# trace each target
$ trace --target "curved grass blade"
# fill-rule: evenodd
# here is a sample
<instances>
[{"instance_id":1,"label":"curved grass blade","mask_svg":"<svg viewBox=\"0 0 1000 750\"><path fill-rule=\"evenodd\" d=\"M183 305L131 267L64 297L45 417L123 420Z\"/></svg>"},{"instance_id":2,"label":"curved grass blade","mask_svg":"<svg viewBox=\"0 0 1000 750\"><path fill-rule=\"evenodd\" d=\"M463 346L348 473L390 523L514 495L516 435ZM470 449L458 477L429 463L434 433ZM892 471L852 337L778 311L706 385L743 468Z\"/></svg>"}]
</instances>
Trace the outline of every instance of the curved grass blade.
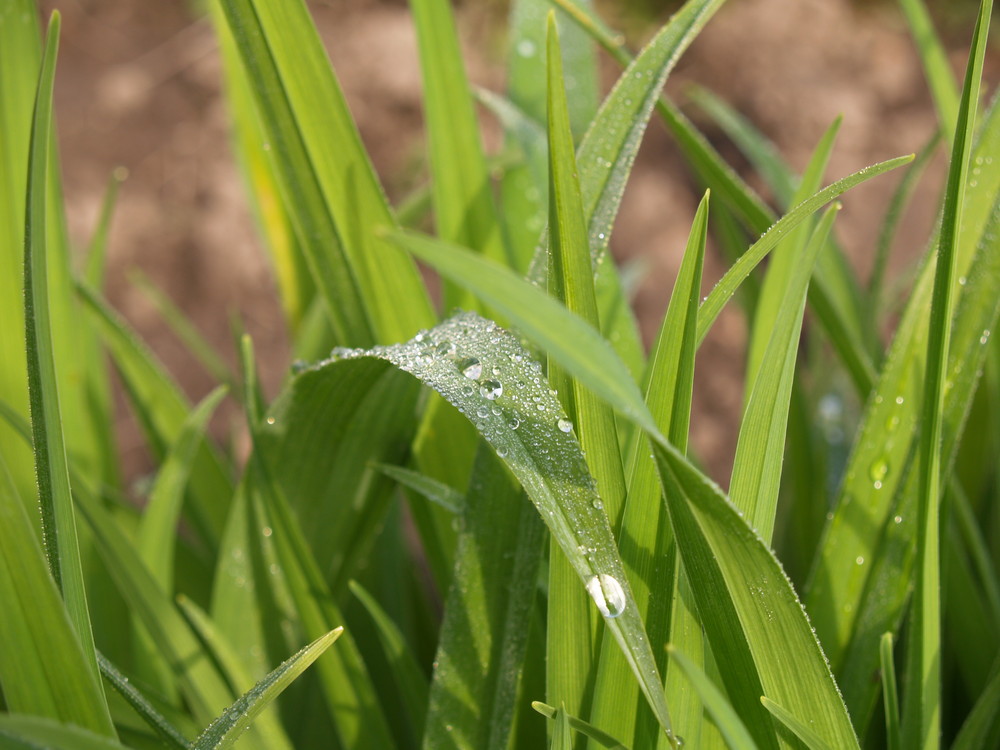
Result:
<instances>
[{"instance_id":1,"label":"curved grass blade","mask_svg":"<svg viewBox=\"0 0 1000 750\"><path fill-rule=\"evenodd\" d=\"M24 316L26 328L27 366L32 432L44 544L52 576L60 588L86 662L93 676L99 701L105 707L96 717L99 730L112 737L114 733L99 677L70 487L69 471L56 376L47 256L52 250L47 238L47 207L52 110L52 97L60 24L59 12L53 12L49 26L33 116L28 172L24 259Z\"/></svg>"},{"instance_id":2,"label":"curved grass blade","mask_svg":"<svg viewBox=\"0 0 1000 750\"><path fill-rule=\"evenodd\" d=\"M3 603L3 614L0 618L0 681L7 711L36 715L74 724L106 736L113 734L107 707L59 593L51 577L35 531L17 493L3 458L0 453L0 599Z\"/></svg>"},{"instance_id":3,"label":"curved grass blade","mask_svg":"<svg viewBox=\"0 0 1000 750\"><path fill-rule=\"evenodd\" d=\"M974 34L956 127L940 232L930 318L919 445L917 546L915 597L911 610L912 639L908 655L903 734L905 746L929 748L937 746L940 732L941 674L940 530L939 506L942 489L941 476L941 442L945 408L945 376L951 336L952 309L965 190L971 159L976 116L992 4L992 0L983 0Z\"/></svg>"},{"instance_id":4,"label":"curved grass blade","mask_svg":"<svg viewBox=\"0 0 1000 750\"><path fill-rule=\"evenodd\" d=\"M592 264L588 246L561 63L562 59L554 12L548 13L547 34L549 221L549 267L547 276L549 293L591 326L600 327ZM553 540L549 566L549 603L547 609L546 699L575 715L591 715L591 701L595 708L609 700L594 691L595 668L603 634L586 594L575 582L576 574ZM550 385L563 394L561 400L573 424L612 526L617 525L625 497L625 484L615 420L611 407L569 376L551 357L546 370Z\"/></svg>"},{"instance_id":5,"label":"curved grass blade","mask_svg":"<svg viewBox=\"0 0 1000 750\"><path fill-rule=\"evenodd\" d=\"M126 386L126 391L132 402L153 452L162 458L166 453L167 447L176 440L191 409L187 398L149 349L97 292L78 280L77 289L85 306L94 317L105 344ZM191 499L190 518L204 544L213 552L217 550L225 523L228 500L233 494L232 480L221 459L208 441L201 441L193 464L190 483Z\"/></svg>"},{"instance_id":6,"label":"curved grass blade","mask_svg":"<svg viewBox=\"0 0 1000 750\"><path fill-rule=\"evenodd\" d=\"M793 733L811 750L834 750L834 748L822 739L802 720L795 716L781 705L762 695L761 702L774 718Z\"/></svg>"},{"instance_id":7,"label":"curved grass blade","mask_svg":"<svg viewBox=\"0 0 1000 750\"><path fill-rule=\"evenodd\" d=\"M59 723L43 717L19 715L0 713L0 746L5 750L37 750L41 748L48 750L129 750L127 747L107 737L76 726Z\"/></svg>"},{"instance_id":8,"label":"curved grass blade","mask_svg":"<svg viewBox=\"0 0 1000 750\"><path fill-rule=\"evenodd\" d=\"M655 431L655 425L648 416L640 394L626 367L598 332L551 297L513 272L467 250L413 232L392 232L392 239L445 276L464 284L491 307L506 316L521 332L560 362L570 374L584 382L615 408L645 428Z\"/></svg>"},{"instance_id":9,"label":"curved grass blade","mask_svg":"<svg viewBox=\"0 0 1000 750\"><path fill-rule=\"evenodd\" d=\"M995 747L1000 741L1000 670L995 670L994 675L977 700L975 705L963 724L950 750L978 750L982 748Z\"/></svg>"},{"instance_id":10,"label":"curved grass blade","mask_svg":"<svg viewBox=\"0 0 1000 750\"><path fill-rule=\"evenodd\" d=\"M887 750L902 750L900 731L899 708L894 654L893 653L893 636L891 632L887 632L881 637L880 646L881 679L883 687L884 710L886 721L886 728Z\"/></svg>"},{"instance_id":11,"label":"curved grass blade","mask_svg":"<svg viewBox=\"0 0 1000 750\"><path fill-rule=\"evenodd\" d=\"M452 513L461 514L465 505L465 496L450 486L418 472L398 466L383 464L377 464L378 470L402 485L418 493L427 499Z\"/></svg>"},{"instance_id":12,"label":"curved grass blade","mask_svg":"<svg viewBox=\"0 0 1000 750\"><path fill-rule=\"evenodd\" d=\"M810 238L804 252L790 273L781 306L771 321L769 341L760 361L770 363L766 368L758 366L741 424L730 488L730 497L734 505L745 513L749 524L758 531L765 542L771 543L779 493L788 417L801 329L809 283L819 252L825 247L840 205L835 203L826 212ZM764 293L761 300L763 306L768 295Z\"/></svg>"},{"instance_id":13,"label":"curved grass blade","mask_svg":"<svg viewBox=\"0 0 1000 750\"><path fill-rule=\"evenodd\" d=\"M456 548L454 573L448 594L435 659L422 746L430 750L442 747L505 750L510 744L518 688L536 594L544 537L544 526L516 481L490 449L480 443L467 494L468 500Z\"/></svg>"},{"instance_id":14,"label":"curved grass blade","mask_svg":"<svg viewBox=\"0 0 1000 750\"><path fill-rule=\"evenodd\" d=\"M349 587L352 594L361 604L376 626L378 636L408 714L407 718L412 730L415 745L423 734L428 704L429 687L427 678L399 628L377 601L357 581L350 581Z\"/></svg>"},{"instance_id":15,"label":"curved grass blade","mask_svg":"<svg viewBox=\"0 0 1000 750\"><path fill-rule=\"evenodd\" d=\"M394 221L305 4L299 0L277 4L255 0L221 0L224 13L252 87L257 112L268 135L275 173L285 207L289 210L315 279L335 318L337 338L343 344L401 340L435 319L432 308L416 267L403 253L371 233L374 227L394 226Z\"/></svg>"},{"instance_id":16,"label":"curved grass blade","mask_svg":"<svg viewBox=\"0 0 1000 750\"><path fill-rule=\"evenodd\" d=\"M915 157L908 155L872 165L841 179L818 192L791 210L760 237L730 268L701 305L698 324L698 341L702 341L721 310L752 270L786 235L811 214L849 189L871 178L910 162Z\"/></svg>"},{"instance_id":17,"label":"curved grass blade","mask_svg":"<svg viewBox=\"0 0 1000 750\"><path fill-rule=\"evenodd\" d=\"M365 350L335 350L336 358L313 366L312 372L351 370L371 358L384 359L435 389L471 421L518 478L603 615L609 631L615 635L658 718L664 721L667 713L653 655L643 629L600 498L562 407L546 386L539 364L531 362L515 338L492 323L470 312L453 317L421 337L402 344ZM561 362L571 374L580 367L569 363L586 356L578 350ZM536 288L535 292L568 316L573 316ZM603 360L605 373L609 368L607 358ZM473 256L475 262L489 262Z\"/></svg>"},{"instance_id":18,"label":"curved grass blade","mask_svg":"<svg viewBox=\"0 0 1000 750\"><path fill-rule=\"evenodd\" d=\"M547 704L534 700L531 705L536 712L550 719L558 720L558 716L564 716L569 727L592 740L602 747L612 750L629 750L626 746L610 735L587 722L576 717L568 714L563 709L557 709Z\"/></svg>"},{"instance_id":19,"label":"curved grass blade","mask_svg":"<svg viewBox=\"0 0 1000 750\"><path fill-rule=\"evenodd\" d=\"M669 644L667 648L669 656L698 694L702 703L719 730L728 747L749 750L754 750L756 745L740 718L726 698L699 665Z\"/></svg>"},{"instance_id":20,"label":"curved grass blade","mask_svg":"<svg viewBox=\"0 0 1000 750\"><path fill-rule=\"evenodd\" d=\"M443 239L472 248L497 261L512 264L503 244L488 168L484 154L472 98L462 59L453 15L448 0L411 0L410 4L417 36L423 83L423 106L426 123L436 234ZM461 304L465 290L452 288L445 291L444 301L445 310Z\"/></svg>"},{"instance_id":21,"label":"curved grass blade","mask_svg":"<svg viewBox=\"0 0 1000 750\"><path fill-rule=\"evenodd\" d=\"M208 727L192 746L197 750L221 750L232 746L258 715L300 674L328 648L343 633L343 628L337 628L308 645L277 667L233 704Z\"/></svg>"},{"instance_id":22,"label":"curved grass blade","mask_svg":"<svg viewBox=\"0 0 1000 750\"><path fill-rule=\"evenodd\" d=\"M778 733L758 699L762 694L783 705L799 720L806 723L823 741L837 748L859 747L852 725L821 648L793 588L772 553L720 491L669 444L656 441L653 446L676 539L706 633L731 702L759 747L778 748Z\"/></svg>"}]
</instances>

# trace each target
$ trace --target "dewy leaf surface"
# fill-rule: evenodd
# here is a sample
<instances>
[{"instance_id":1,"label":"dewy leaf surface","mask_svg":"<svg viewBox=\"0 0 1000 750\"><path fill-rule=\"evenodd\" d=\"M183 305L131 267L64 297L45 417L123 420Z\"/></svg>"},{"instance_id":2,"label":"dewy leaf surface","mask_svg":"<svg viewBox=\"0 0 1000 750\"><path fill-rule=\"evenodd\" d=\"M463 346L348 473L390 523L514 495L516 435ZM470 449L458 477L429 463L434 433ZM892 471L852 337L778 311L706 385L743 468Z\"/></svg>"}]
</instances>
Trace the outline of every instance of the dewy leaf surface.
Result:
<instances>
[{"instance_id":1,"label":"dewy leaf surface","mask_svg":"<svg viewBox=\"0 0 1000 750\"><path fill-rule=\"evenodd\" d=\"M549 389L538 362L532 362L516 338L494 323L472 313L462 313L403 344L370 349L337 349L333 358L310 369L342 368L344 360L375 358L386 360L435 389L474 424L519 480L594 601L621 646L648 699L660 715L666 713L660 680L602 503L572 428L555 394Z\"/></svg>"}]
</instances>

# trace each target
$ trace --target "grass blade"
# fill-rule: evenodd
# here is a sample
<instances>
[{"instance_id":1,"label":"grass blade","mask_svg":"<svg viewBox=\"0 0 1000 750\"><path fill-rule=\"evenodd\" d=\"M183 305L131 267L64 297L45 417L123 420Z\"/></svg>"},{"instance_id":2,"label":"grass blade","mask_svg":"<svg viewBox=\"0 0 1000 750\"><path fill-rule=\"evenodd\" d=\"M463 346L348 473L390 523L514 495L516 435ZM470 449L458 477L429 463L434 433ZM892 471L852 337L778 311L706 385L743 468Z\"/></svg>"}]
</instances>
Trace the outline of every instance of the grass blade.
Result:
<instances>
[{"instance_id":1,"label":"grass blade","mask_svg":"<svg viewBox=\"0 0 1000 750\"><path fill-rule=\"evenodd\" d=\"M760 702L770 712L772 716L797 737L811 750L833 750L833 747L820 738L806 723L795 716L785 708L763 695Z\"/></svg>"},{"instance_id":2,"label":"grass blade","mask_svg":"<svg viewBox=\"0 0 1000 750\"><path fill-rule=\"evenodd\" d=\"M975 31L957 120L940 234L930 317L919 448L919 464L916 579L915 598L911 611L912 640L909 652L902 737L906 746L930 748L938 745L940 730L941 675L939 509L941 490L941 441L944 410L944 384L951 332L952 303L965 189L970 165L977 107L992 4L992 0L983 0Z\"/></svg>"},{"instance_id":3,"label":"grass blade","mask_svg":"<svg viewBox=\"0 0 1000 750\"><path fill-rule=\"evenodd\" d=\"M52 575L61 590L86 662L93 675L99 703L105 706L96 718L103 733L114 736L99 677L70 487L69 470L64 439L55 364L48 273L47 207L53 88L61 16L56 12L51 18L39 81L31 134L25 228L24 293L29 395L36 472L44 542Z\"/></svg>"},{"instance_id":4,"label":"grass blade","mask_svg":"<svg viewBox=\"0 0 1000 750\"><path fill-rule=\"evenodd\" d=\"M893 647L893 634L887 632L881 637L880 646L881 680L883 687L884 710L886 719L887 750L901 750L902 746L901 741L897 685Z\"/></svg>"},{"instance_id":5,"label":"grass blade","mask_svg":"<svg viewBox=\"0 0 1000 750\"><path fill-rule=\"evenodd\" d=\"M192 746L197 750L221 750L232 746L258 715L300 674L328 648L343 632L343 628L338 628L316 640L282 663L234 703L208 727Z\"/></svg>"},{"instance_id":6,"label":"grass blade","mask_svg":"<svg viewBox=\"0 0 1000 750\"><path fill-rule=\"evenodd\" d=\"M994 675L989 684L980 695L972 711L967 718L950 750L978 750L982 748L995 747L1000 740L1000 671L995 670Z\"/></svg>"},{"instance_id":7,"label":"grass blade","mask_svg":"<svg viewBox=\"0 0 1000 750\"><path fill-rule=\"evenodd\" d=\"M531 704L533 709L542 715L550 719L555 719L559 716L565 717L568 727L573 729L593 740L601 746L613 750L627 750L627 747L609 734L574 716L567 714L564 710L555 708L539 701L535 701Z\"/></svg>"},{"instance_id":8,"label":"grass blade","mask_svg":"<svg viewBox=\"0 0 1000 750\"><path fill-rule=\"evenodd\" d=\"M923 0L900 0L900 7L906 19L918 50L929 88L933 98L945 143L953 143L960 109L960 92L953 76L946 52L933 27L932 21Z\"/></svg>"},{"instance_id":9,"label":"grass blade","mask_svg":"<svg viewBox=\"0 0 1000 750\"><path fill-rule=\"evenodd\" d=\"M0 745L6 750L37 750L42 747L48 750L129 750L125 746L107 737L79 727L61 724L43 717L15 715L0 713Z\"/></svg>"},{"instance_id":10,"label":"grass blade","mask_svg":"<svg viewBox=\"0 0 1000 750\"><path fill-rule=\"evenodd\" d=\"M770 328L771 334L761 361L771 363L767 368L758 367L752 390L742 419L730 487L730 497L735 506L745 513L748 521L767 543L771 543L780 486L788 415L808 285L819 253L825 246L840 206L835 204L827 210L809 241L801 258L790 272L781 307L777 311ZM769 297L766 291L760 305Z\"/></svg>"},{"instance_id":11,"label":"grass blade","mask_svg":"<svg viewBox=\"0 0 1000 750\"><path fill-rule=\"evenodd\" d=\"M821 648L788 579L760 537L756 535L718 489L669 444L656 442L654 447L674 533L706 633L730 699L759 747L778 747L776 729L758 700L762 694L786 707L798 719L806 723L825 742L836 748L859 747L851 723Z\"/></svg>"},{"instance_id":12,"label":"grass blade","mask_svg":"<svg viewBox=\"0 0 1000 750\"><path fill-rule=\"evenodd\" d=\"M731 748L744 748L748 750L754 750L756 745L743 723L729 702L698 664L677 650L672 645L668 645L667 649L673 663L675 663L690 684L698 694L701 702L712 718L727 744Z\"/></svg>"},{"instance_id":13,"label":"grass blade","mask_svg":"<svg viewBox=\"0 0 1000 750\"><path fill-rule=\"evenodd\" d=\"M462 513L465 503L465 495L445 484L423 474L398 466L381 464L376 467L383 473L402 485L418 493L427 499L452 513L458 514Z\"/></svg>"}]
</instances>

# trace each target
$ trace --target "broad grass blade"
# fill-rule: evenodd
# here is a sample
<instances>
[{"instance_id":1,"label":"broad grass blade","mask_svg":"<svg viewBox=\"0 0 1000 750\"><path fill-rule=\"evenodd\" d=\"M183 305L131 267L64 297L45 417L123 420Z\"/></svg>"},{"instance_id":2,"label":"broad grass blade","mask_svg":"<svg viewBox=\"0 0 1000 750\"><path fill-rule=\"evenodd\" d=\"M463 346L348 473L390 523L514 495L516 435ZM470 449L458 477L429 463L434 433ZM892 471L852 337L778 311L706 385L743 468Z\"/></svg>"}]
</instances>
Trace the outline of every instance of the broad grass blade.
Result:
<instances>
[{"instance_id":1,"label":"broad grass blade","mask_svg":"<svg viewBox=\"0 0 1000 750\"><path fill-rule=\"evenodd\" d=\"M785 446L787 423L800 335L809 282L819 253L825 246L840 206L834 203L826 212L810 238L804 252L794 267L785 285L782 303L769 323L770 337L760 362L770 363L768 367L757 366L753 384L742 419L730 487L730 499L767 543L771 542L774 526ZM766 284L758 310L762 312L771 292Z\"/></svg>"},{"instance_id":2,"label":"broad grass blade","mask_svg":"<svg viewBox=\"0 0 1000 750\"><path fill-rule=\"evenodd\" d=\"M455 557L455 570L446 600L428 705L423 747L429 750L440 747L503 750L508 747L515 713L518 683L525 654L545 535L543 524L515 480L492 451L483 444L475 461Z\"/></svg>"},{"instance_id":3,"label":"broad grass blade","mask_svg":"<svg viewBox=\"0 0 1000 750\"><path fill-rule=\"evenodd\" d=\"M252 87L257 111L268 137L279 188L322 296L326 299L338 342L348 344L401 340L433 321L433 311L415 265L404 254L372 233L375 227L394 226L394 221L305 4L299 0L276 4L254 0L221 0L221 5Z\"/></svg>"},{"instance_id":4,"label":"broad grass blade","mask_svg":"<svg viewBox=\"0 0 1000 750\"><path fill-rule=\"evenodd\" d=\"M454 316L419 338L403 344L370 350L338 349L334 360L314 366L316 372L357 369L373 358L384 359L435 389L474 423L520 481L606 620L607 628L619 642L651 705L660 705L656 715L665 717L661 686L650 647L629 588L601 500L566 416L541 374L541 366L533 363L514 337L491 322L471 313ZM536 293L567 315L573 316L537 289ZM580 369L568 359L561 362L571 374Z\"/></svg>"},{"instance_id":5,"label":"broad grass blade","mask_svg":"<svg viewBox=\"0 0 1000 750\"><path fill-rule=\"evenodd\" d=\"M129 750L126 746L107 737L77 726L62 724L44 717L0 713L0 744L6 750L36 750L41 747L51 750Z\"/></svg>"},{"instance_id":6,"label":"broad grass blade","mask_svg":"<svg viewBox=\"0 0 1000 750\"><path fill-rule=\"evenodd\" d=\"M3 458L0 453L0 600L3 604L3 615L0 619L0 681L7 710L74 724L105 736L114 734L101 688L87 660L60 594L51 577L35 532L15 488Z\"/></svg>"},{"instance_id":7,"label":"broad grass blade","mask_svg":"<svg viewBox=\"0 0 1000 750\"><path fill-rule=\"evenodd\" d=\"M911 640L909 644L902 733L905 746L931 749L939 744L941 701L941 605L940 512L939 507L942 490L942 461L941 442L945 410L945 382L952 325L952 311L965 190L971 163L976 114L993 0L983 0L974 35L955 130L938 247L930 315L919 441L919 479L918 484L915 593L911 611Z\"/></svg>"},{"instance_id":8,"label":"broad grass blade","mask_svg":"<svg viewBox=\"0 0 1000 750\"><path fill-rule=\"evenodd\" d=\"M233 704L209 726L193 745L196 750L221 750L232 746L260 713L300 674L328 648L343 632L343 628L337 628L308 645L277 667Z\"/></svg>"},{"instance_id":9,"label":"broad grass blade","mask_svg":"<svg viewBox=\"0 0 1000 750\"><path fill-rule=\"evenodd\" d=\"M710 482L668 443L653 443L675 537L714 657L731 702L759 747L776 747L787 744L758 700L762 694L786 707L798 719L806 723L822 740L837 748L859 747L850 720L820 646L791 585L774 556L715 485Z\"/></svg>"},{"instance_id":10,"label":"broad grass blade","mask_svg":"<svg viewBox=\"0 0 1000 750\"><path fill-rule=\"evenodd\" d=\"M54 308L62 301L50 295L49 256L54 245L48 241L47 202L49 191L52 96L61 17L56 11L51 18L40 75L31 132L27 187L24 258L24 318L26 327L27 367L32 432L44 544L51 573L62 594L86 663L95 680L96 698L104 707L101 715L95 715L99 730L112 737L114 733L99 677L70 486L69 469L60 406L52 328Z\"/></svg>"}]
</instances>

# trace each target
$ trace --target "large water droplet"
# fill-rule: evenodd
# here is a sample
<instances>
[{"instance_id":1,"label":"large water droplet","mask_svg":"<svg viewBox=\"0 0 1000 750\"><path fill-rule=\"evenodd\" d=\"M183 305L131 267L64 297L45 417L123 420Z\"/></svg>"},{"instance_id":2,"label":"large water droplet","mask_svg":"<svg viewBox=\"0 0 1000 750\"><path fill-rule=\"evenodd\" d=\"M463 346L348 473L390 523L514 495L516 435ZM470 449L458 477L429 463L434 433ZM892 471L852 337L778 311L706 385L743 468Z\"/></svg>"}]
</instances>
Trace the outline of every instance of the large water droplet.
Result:
<instances>
[{"instance_id":1,"label":"large water droplet","mask_svg":"<svg viewBox=\"0 0 1000 750\"><path fill-rule=\"evenodd\" d=\"M557 423L557 426L559 430L565 433L571 432L573 428L573 423L569 420L564 418L560 418Z\"/></svg>"},{"instance_id":2,"label":"large water droplet","mask_svg":"<svg viewBox=\"0 0 1000 750\"><path fill-rule=\"evenodd\" d=\"M435 350L436 354L443 357L453 357L456 350L455 344L450 341L446 340L438 344Z\"/></svg>"},{"instance_id":3,"label":"large water droplet","mask_svg":"<svg viewBox=\"0 0 1000 750\"><path fill-rule=\"evenodd\" d=\"M462 359L458 364L459 369L465 377L474 380L479 378L482 373L482 364L477 358L473 357Z\"/></svg>"},{"instance_id":4,"label":"large water droplet","mask_svg":"<svg viewBox=\"0 0 1000 750\"><path fill-rule=\"evenodd\" d=\"M486 380L481 384L480 391L482 396L490 400L494 400L503 394L503 386L498 380Z\"/></svg>"},{"instance_id":5,"label":"large water droplet","mask_svg":"<svg viewBox=\"0 0 1000 750\"><path fill-rule=\"evenodd\" d=\"M622 614L626 605L625 593L619 581L611 575L605 574L600 574L590 578L586 585L586 589L595 602L598 608L605 617L614 618Z\"/></svg>"}]
</instances>

